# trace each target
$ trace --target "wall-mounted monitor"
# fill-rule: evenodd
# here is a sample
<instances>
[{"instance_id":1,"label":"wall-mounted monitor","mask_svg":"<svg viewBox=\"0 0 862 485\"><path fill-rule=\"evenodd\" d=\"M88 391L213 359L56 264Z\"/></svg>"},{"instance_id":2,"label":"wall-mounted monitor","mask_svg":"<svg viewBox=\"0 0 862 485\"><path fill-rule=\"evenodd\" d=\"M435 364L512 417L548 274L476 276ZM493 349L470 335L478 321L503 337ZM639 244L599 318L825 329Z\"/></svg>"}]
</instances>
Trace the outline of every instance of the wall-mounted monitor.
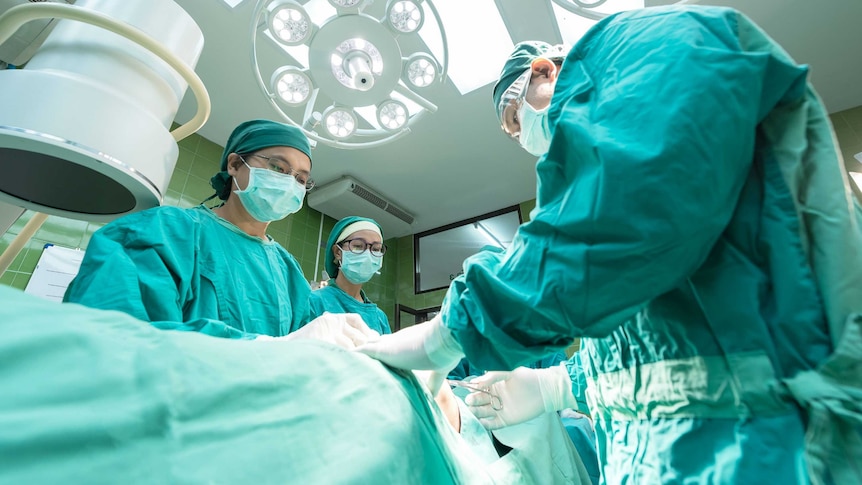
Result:
<instances>
[{"instance_id":1,"label":"wall-mounted monitor","mask_svg":"<svg viewBox=\"0 0 862 485\"><path fill-rule=\"evenodd\" d=\"M503 209L420 233L414 235L415 294L447 288L453 279L462 273L462 264L465 259L481 250L484 246L494 246L504 250L510 245L522 220L519 205Z\"/></svg>"}]
</instances>

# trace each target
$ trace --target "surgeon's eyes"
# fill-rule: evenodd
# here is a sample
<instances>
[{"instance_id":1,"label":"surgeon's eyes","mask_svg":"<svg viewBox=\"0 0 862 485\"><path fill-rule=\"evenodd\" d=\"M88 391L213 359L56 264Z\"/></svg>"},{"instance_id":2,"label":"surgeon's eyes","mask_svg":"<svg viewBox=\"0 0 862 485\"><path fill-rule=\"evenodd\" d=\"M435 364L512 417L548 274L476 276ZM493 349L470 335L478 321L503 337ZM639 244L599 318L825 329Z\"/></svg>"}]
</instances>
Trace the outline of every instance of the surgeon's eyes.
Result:
<instances>
[{"instance_id":1,"label":"surgeon's eyes","mask_svg":"<svg viewBox=\"0 0 862 485\"><path fill-rule=\"evenodd\" d=\"M269 163L269 170L279 173L285 173L285 172L284 168L274 163Z\"/></svg>"}]
</instances>

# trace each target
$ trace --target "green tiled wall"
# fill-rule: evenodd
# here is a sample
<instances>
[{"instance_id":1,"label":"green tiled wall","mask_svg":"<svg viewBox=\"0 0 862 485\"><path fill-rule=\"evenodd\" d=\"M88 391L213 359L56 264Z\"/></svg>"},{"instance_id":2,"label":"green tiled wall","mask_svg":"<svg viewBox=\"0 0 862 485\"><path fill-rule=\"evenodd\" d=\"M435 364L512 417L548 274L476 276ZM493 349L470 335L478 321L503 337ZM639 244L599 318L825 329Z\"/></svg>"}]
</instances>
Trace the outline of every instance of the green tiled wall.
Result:
<instances>
[{"instance_id":1,"label":"green tiled wall","mask_svg":"<svg viewBox=\"0 0 862 485\"><path fill-rule=\"evenodd\" d=\"M209 178L219 170L222 147L196 134L179 142L179 157L165 196L164 205L193 207L214 193L209 184ZM90 236L103 225L54 216L50 216L21 252L0 280L2 284L24 289L37 263L45 243L51 243L65 247L86 249ZM292 253L299 262L307 279L312 279L316 262L323 270L323 257L318 246L318 236L320 231L321 213L305 206L298 213L270 225L269 234ZM33 211L27 211L0 239L0 252L5 249L33 215ZM324 215L324 241L335 220ZM392 302L389 314L394 312L394 296L379 299Z\"/></svg>"}]
</instances>

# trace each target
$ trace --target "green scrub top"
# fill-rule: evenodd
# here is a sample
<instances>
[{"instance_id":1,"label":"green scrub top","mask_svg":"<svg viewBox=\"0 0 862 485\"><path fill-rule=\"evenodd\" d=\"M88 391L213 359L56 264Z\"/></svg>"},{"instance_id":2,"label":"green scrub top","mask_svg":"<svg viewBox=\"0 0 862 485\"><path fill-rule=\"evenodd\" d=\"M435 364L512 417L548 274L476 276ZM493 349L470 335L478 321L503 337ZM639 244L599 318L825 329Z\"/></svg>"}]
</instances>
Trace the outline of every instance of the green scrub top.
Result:
<instances>
[{"instance_id":1,"label":"green scrub top","mask_svg":"<svg viewBox=\"0 0 862 485\"><path fill-rule=\"evenodd\" d=\"M862 412L858 398L862 377L839 369L859 367L862 341L862 231L857 223L860 207L853 204L823 104L806 83L807 68L797 65L755 25L733 9L691 6L640 9L603 19L574 46L562 65L549 110L550 149L537 163L537 206L504 254L482 252L468 259L446 295L441 314L471 362L484 369L511 369L581 338L589 407L596 420L599 458L605 483L805 483L808 473L833 477L836 483L858 483L859 446ZM806 437L807 422L818 429Z\"/></svg>"},{"instance_id":2,"label":"green scrub top","mask_svg":"<svg viewBox=\"0 0 862 485\"><path fill-rule=\"evenodd\" d=\"M161 328L198 331L215 336L233 338L253 338L257 335L282 336L308 322L308 298L311 290L296 260L278 243L248 235L204 206L187 209L166 206L151 209L123 217L103 227L92 236L79 272L66 291L65 300L96 308L122 311Z\"/></svg>"},{"instance_id":3,"label":"green scrub top","mask_svg":"<svg viewBox=\"0 0 862 485\"><path fill-rule=\"evenodd\" d=\"M354 313L359 314L368 326L382 335L391 333L388 317L376 304L368 300L364 290L360 290L361 302L349 295L335 284L335 280L331 278L329 285L312 292L309 300L311 320L326 312L335 313ZM296 327L292 331L300 328Z\"/></svg>"}]
</instances>

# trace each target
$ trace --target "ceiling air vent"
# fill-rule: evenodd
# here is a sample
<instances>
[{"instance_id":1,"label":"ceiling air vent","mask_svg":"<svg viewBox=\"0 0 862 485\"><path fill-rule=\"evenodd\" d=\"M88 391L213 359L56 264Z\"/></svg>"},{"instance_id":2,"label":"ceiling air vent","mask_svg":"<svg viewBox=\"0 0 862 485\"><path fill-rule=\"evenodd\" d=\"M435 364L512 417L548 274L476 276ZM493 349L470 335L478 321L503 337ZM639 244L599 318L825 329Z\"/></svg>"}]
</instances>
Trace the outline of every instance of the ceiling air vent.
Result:
<instances>
[{"instance_id":1,"label":"ceiling air vent","mask_svg":"<svg viewBox=\"0 0 862 485\"><path fill-rule=\"evenodd\" d=\"M308 196L308 206L336 219L340 219L349 216L359 216L371 218L378 222L383 229L385 238L398 237L411 234L414 217L365 185L349 177L344 177L333 182L313 190Z\"/></svg>"},{"instance_id":2,"label":"ceiling air vent","mask_svg":"<svg viewBox=\"0 0 862 485\"><path fill-rule=\"evenodd\" d=\"M353 183L350 187L353 193L365 200L372 203L380 208L385 210L388 204L385 200L377 196L365 188L360 185Z\"/></svg>"}]
</instances>

